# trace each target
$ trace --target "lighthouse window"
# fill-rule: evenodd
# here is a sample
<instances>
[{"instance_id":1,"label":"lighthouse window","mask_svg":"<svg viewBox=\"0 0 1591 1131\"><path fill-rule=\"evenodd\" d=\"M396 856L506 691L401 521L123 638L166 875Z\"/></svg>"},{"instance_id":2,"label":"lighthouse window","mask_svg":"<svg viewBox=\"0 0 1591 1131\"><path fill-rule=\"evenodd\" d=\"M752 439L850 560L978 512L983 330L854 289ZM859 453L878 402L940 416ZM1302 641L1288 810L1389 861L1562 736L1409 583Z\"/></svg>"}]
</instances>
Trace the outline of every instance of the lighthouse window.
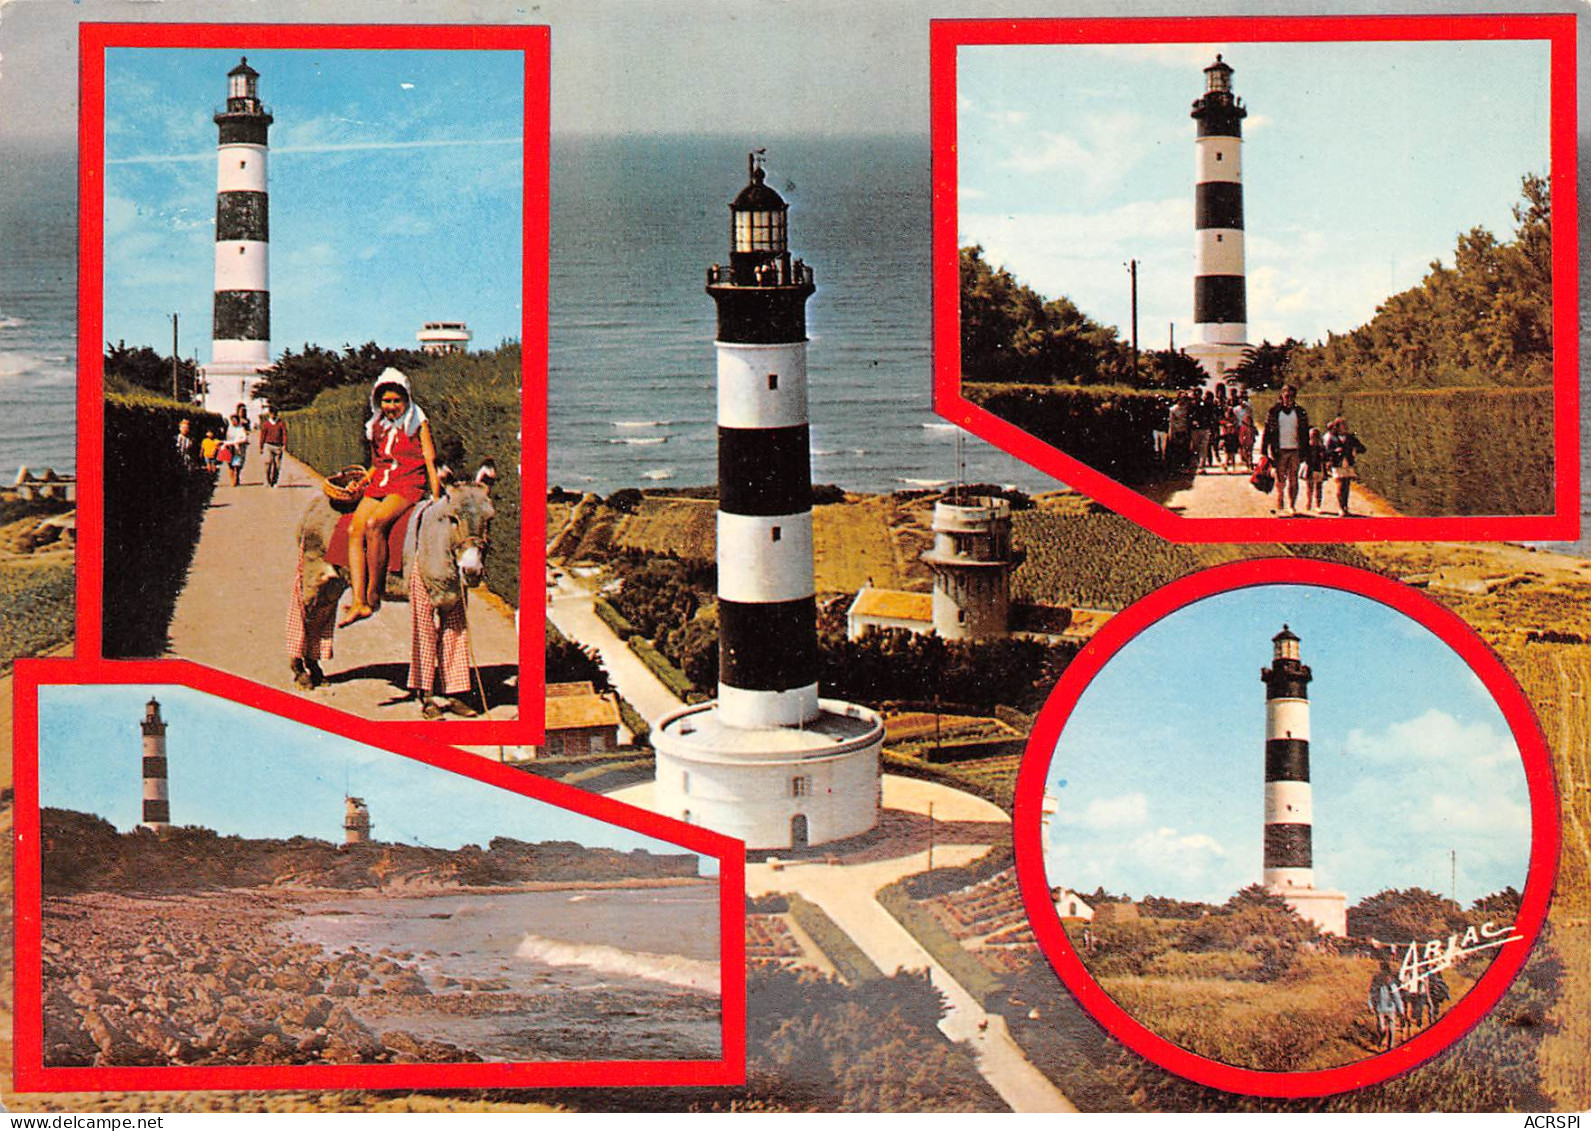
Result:
<instances>
[{"instance_id":1,"label":"lighthouse window","mask_svg":"<svg viewBox=\"0 0 1591 1131\"><path fill-rule=\"evenodd\" d=\"M782 532L780 526L773 526L771 529L771 542L779 542L782 536Z\"/></svg>"},{"instance_id":2,"label":"lighthouse window","mask_svg":"<svg viewBox=\"0 0 1591 1131\"><path fill-rule=\"evenodd\" d=\"M682 771L682 792L688 795L690 792L690 775L688 771Z\"/></svg>"},{"instance_id":3,"label":"lighthouse window","mask_svg":"<svg viewBox=\"0 0 1591 1131\"><path fill-rule=\"evenodd\" d=\"M1221 162L1223 159L1223 153L1220 151L1216 151L1215 157L1217 162Z\"/></svg>"},{"instance_id":4,"label":"lighthouse window","mask_svg":"<svg viewBox=\"0 0 1591 1131\"><path fill-rule=\"evenodd\" d=\"M241 246L238 249L239 256L245 254L245 248Z\"/></svg>"},{"instance_id":5,"label":"lighthouse window","mask_svg":"<svg viewBox=\"0 0 1591 1131\"><path fill-rule=\"evenodd\" d=\"M811 780L809 776L802 775L791 778L791 797L805 797L811 795Z\"/></svg>"},{"instance_id":6,"label":"lighthouse window","mask_svg":"<svg viewBox=\"0 0 1591 1131\"><path fill-rule=\"evenodd\" d=\"M1216 233L1216 242L1223 242L1223 237L1221 233Z\"/></svg>"},{"instance_id":7,"label":"lighthouse window","mask_svg":"<svg viewBox=\"0 0 1591 1131\"><path fill-rule=\"evenodd\" d=\"M778 387L778 375L775 373L769 373L767 376L767 386L770 391L775 391Z\"/></svg>"},{"instance_id":8,"label":"lighthouse window","mask_svg":"<svg viewBox=\"0 0 1591 1131\"><path fill-rule=\"evenodd\" d=\"M246 160L239 160L239 169L246 168Z\"/></svg>"}]
</instances>

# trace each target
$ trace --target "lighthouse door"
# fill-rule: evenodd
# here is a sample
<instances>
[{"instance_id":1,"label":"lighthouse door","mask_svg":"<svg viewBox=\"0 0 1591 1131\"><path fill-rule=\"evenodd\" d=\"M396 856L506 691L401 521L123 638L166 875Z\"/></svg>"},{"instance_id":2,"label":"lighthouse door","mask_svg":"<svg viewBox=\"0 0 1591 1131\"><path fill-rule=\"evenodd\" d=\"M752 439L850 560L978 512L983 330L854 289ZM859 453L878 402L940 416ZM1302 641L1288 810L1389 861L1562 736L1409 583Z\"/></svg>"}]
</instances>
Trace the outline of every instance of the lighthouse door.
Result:
<instances>
[{"instance_id":1,"label":"lighthouse door","mask_svg":"<svg viewBox=\"0 0 1591 1131\"><path fill-rule=\"evenodd\" d=\"M791 848L796 849L803 849L808 846L808 822L805 814L797 814L792 818L791 827Z\"/></svg>"}]
</instances>

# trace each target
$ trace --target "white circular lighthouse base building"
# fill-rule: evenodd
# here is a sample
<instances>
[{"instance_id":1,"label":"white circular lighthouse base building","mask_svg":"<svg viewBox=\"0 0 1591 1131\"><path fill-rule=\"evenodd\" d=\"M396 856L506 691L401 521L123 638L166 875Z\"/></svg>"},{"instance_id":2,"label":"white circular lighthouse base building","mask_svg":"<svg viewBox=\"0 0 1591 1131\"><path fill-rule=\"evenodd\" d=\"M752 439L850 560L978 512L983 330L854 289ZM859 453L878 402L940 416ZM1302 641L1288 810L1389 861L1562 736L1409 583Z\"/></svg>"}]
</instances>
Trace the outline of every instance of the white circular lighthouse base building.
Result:
<instances>
[{"instance_id":1,"label":"white circular lighthouse base building","mask_svg":"<svg viewBox=\"0 0 1591 1131\"><path fill-rule=\"evenodd\" d=\"M877 824L880 800L879 756L884 734L882 718L870 709L824 698L817 717L799 728L786 726L751 728L728 725L715 703L690 706L666 716L652 734L657 763L652 807L658 812L744 841L750 850L798 849L853 837L871 830Z\"/></svg>"}]
</instances>

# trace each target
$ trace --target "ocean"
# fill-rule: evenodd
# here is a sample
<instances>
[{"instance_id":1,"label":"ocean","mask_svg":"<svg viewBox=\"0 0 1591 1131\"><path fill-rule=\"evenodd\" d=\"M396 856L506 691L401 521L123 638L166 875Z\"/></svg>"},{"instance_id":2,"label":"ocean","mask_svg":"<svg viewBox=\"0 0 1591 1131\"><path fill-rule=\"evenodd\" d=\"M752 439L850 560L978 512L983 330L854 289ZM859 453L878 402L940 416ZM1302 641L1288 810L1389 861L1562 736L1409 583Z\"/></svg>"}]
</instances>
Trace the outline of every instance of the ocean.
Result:
<instances>
[{"instance_id":1,"label":"ocean","mask_svg":"<svg viewBox=\"0 0 1591 1131\"><path fill-rule=\"evenodd\" d=\"M622 486L698 486L715 482L713 304L704 291L706 266L728 258L728 203L745 183L746 144L726 138L560 138L552 146L548 485L606 493ZM757 138L767 149L768 182L789 201L791 249L815 268L818 290L808 306L813 480L868 492L939 484L956 478L956 429L931 413L929 148L925 138ZM75 342L75 153L25 150L8 140L0 149L0 471L8 479L21 464L72 469ZM1029 491L1055 488L1056 482L969 436L963 450L966 480L1013 484ZM1573 550L1591 554L1591 447L1582 413L1582 539ZM1582 293L1591 294L1591 256L1582 265ZM1581 314L1582 355L1591 339L1591 319Z\"/></svg>"},{"instance_id":2,"label":"ocean","mask_svg":"<svg viewBox=\"0 0 1591 1131\"><path fill-rule=\"evenodd\" d=\"M404 1026L498 1059L585 1059L579 1051L550 1056L561 1031L572 1028L585 1034L583 1046L592 1059L719 1056L719 907L716 883L676 887L458 894L411 898L348 898L301 904L302 915L283 924L290 939L337 951L357 946L372 956L384 950L416 953L418 969L435 985L444 979L497 981L503 989L535 999L534 1016L486 1011L472 1015L437 1010L434 1019L407 1019Z\"/></svg>"}]
</instances>

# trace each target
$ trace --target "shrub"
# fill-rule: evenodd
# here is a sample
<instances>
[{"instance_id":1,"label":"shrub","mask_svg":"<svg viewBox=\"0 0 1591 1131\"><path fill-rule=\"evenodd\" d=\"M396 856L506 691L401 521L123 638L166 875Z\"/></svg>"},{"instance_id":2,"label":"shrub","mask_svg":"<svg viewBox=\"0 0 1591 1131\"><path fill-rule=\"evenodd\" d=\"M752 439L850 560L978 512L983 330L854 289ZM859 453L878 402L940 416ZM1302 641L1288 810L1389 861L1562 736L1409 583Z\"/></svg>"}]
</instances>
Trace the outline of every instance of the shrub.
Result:
<instances>
[{"instance_id":1,"label":"shrub","mask_svg":"<svg viewBox=\"0 0 1591 1131\"><path fill-rule=\"evenodd\" d=\"M954 979L980 1003L1000 991L1002 983L975 955L966 950L950 932L928 912L913 902L900 881L879 889L876 899Z\"/></svg>"},{"instance_id":2,"label":"shrub","mask_svg":"<svg viewBox=\"0 0 1591 1131\"><path fill-rule=\"evenodd\" d=\"M635 627L616 610L610 602L598 596L593 603L594 611L598 618L613 631L622 638L627 638L636 632Z\"/></svg>"},{"instance_id":3,"label":"shrub","mask_svg":"<svg viewBox=\"0 0 1591 1131\"><path fill-rule=\"evenodd\" d=\"M1159 475L1162 469L1153 449L1153 431L1163 428L1170 401L1163 394L1148 391L1110 388L964 383L963 394L974 403L1091 468L1122 482L1134 482Z\"/></svg>"},{"instance_id":4,"label":"shrub","mask_svg":"<svg viewBox=\"0 0 1591 1131\"><path fill-rule=\"evenodd\" d=\"M627 643L630 649L670 691L682 700L686 699L695 688L680 670L676 668L648 641L638 635L633 635L628 638Z\"/></svg>"},{"instance_id":5,"label":"shrub","mask_svg":"<svg viewBox=\"0 0 1591 1131\"><path fill-rule=\"evenodd\" d=\"M0 574L0 669L9 670L14 658L36 655L73 638L75 603L74 569L71 559L33 562L23 559L9 562Z\"/></svg>"},{"instance_id":6,"label":"shrub","mask_svg":"<svg viewBox=\"0 0 1591 1131\"><path fill-rule=\"evenodd\" d=\"M111 393L104 398L103 536L106 555L102 584L102 643L107 657L156 657L166 650L169 625L199 537L205 511L214 489L214 477L183 462L174 448L180 420L189 419L199 436L209 429L224 434L225 421L194 406L154 397Z\"/></svg>"}]
</instances>

